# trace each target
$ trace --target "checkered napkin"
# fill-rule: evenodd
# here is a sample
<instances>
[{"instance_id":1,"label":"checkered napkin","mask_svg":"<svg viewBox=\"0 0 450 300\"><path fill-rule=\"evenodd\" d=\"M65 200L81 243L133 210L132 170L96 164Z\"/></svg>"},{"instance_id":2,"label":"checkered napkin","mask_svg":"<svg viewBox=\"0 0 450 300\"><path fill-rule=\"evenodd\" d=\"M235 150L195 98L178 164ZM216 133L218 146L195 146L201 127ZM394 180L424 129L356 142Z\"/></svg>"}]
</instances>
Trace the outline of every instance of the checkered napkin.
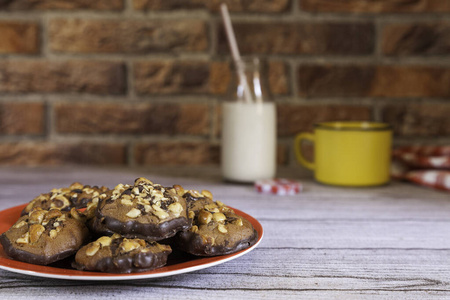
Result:
<instances>
[{"instance_id":1,"label":"checkered napkin","mask_svg":"<svg viewBox=\"0 0 450 300\"><path fill-rule=\"evenodd\" d=\"M393 150L393 161L391 174L393 178L406 180L425 186L450 192L450 145L446 145L444 146L406 146L397 148Z\"/></svg>"}]
</instances>

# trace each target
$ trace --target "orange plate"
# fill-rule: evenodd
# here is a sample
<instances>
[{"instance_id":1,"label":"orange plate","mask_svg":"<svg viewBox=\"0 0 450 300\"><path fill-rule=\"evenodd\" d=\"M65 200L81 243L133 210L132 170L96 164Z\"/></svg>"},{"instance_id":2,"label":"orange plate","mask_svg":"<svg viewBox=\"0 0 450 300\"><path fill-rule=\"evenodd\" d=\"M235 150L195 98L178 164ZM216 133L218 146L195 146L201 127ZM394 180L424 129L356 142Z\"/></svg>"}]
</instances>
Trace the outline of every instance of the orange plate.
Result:
<instances>
[{"instance_id":1,"label":"orange plate","mask_svg":"<svg viewBox=\"0 0 450 300\"><path fill-rule=\"evenodd\" d=\"M176 253L170 255L166 266L151 271L139 273L123 274L108 273L81 271L76 270L70 267L70 263L68 260L55 263L50 266L43 266L31 264L10 259L5 253L2 246L0 244L0 269L23 274L40 277L76 280L124 280L152 278L156 278L170 276L194 271L207 268L213 266L235 259L251 251L261 242L263 235L263 229L260 223L256 219L245 213L239 210L232 208L236 213L250 221L258 233L258 239L255 245L251 247L232 254L212 257L196 257L188 254ZM16 221L19 217L22 210L27 204L25 204L0 211L0 232L2 233L8 230Z\"/></svg>"}]
</instances>

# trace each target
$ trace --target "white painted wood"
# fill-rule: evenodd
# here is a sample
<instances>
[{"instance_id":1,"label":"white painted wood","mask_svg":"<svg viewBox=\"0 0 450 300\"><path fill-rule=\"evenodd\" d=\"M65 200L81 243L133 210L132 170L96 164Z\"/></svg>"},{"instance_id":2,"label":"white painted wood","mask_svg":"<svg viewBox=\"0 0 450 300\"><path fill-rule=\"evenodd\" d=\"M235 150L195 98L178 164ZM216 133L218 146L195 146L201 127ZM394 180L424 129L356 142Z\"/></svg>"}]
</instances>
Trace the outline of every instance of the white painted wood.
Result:
<instances>
[{"instance_id":1,"label":"white painted wood","mask_svg":"<svg viewBox=\"0 0 450 300\"><path fill-rule=\"evenodd\" d=\"M304 192L296 196L284 197L257 194L252 186L223 183L217 169L205 168L153 170L62 168L39 169L2 167L0 171L0 210L27 202L39 193L46 192L54 187L67 185L75 181L112 187L119 182L130 183L137 177L144 176L166 185L181 184L186 188L207 189L213 192L214 197L255 217L262 223L266 234L259 247L245 256L218 266L195 272L161 279L117 282L85 282L45 279L0 271L0 299L79 299L83 297L101 299L279 299L450 299L450 194L398 182L375 188L340 188L321 185L306 177L300 178L304 184ZM295 171L284 171L285 176L296 178Z\"/></svg>"}]
</instances>

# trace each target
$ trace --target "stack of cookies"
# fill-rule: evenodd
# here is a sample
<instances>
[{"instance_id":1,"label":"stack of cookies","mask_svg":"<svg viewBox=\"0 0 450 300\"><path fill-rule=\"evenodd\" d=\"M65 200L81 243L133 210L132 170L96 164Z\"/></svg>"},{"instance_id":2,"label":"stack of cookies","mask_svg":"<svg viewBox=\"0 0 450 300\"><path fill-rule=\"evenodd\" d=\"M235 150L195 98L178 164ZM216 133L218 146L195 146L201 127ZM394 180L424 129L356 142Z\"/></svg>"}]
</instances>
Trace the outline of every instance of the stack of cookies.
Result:
<instances>
[{"instance_id":1,"label":"stack of cookies","mask_svg":"<svg viewBox=\"0 0 450 300\"><path fill-rule=\"evenodd\" d=\"M66 188L54 189L33 199L24 209L20 218L9 230L0 236L0 241L7 255L14 259L34 264L46 265L73 256L73 267L80 270L119 273L126 273L147 271L164 266L172 252L172 248L198 256L214 256L232 253L249 247L256 243L258 236L252 224L219 201L213 201L213 195L208 191L185 190L180 186L164 187L145 178L137 178L133 185L119 184L113 189L75 183Z\"/></svg>"}]
</instances>

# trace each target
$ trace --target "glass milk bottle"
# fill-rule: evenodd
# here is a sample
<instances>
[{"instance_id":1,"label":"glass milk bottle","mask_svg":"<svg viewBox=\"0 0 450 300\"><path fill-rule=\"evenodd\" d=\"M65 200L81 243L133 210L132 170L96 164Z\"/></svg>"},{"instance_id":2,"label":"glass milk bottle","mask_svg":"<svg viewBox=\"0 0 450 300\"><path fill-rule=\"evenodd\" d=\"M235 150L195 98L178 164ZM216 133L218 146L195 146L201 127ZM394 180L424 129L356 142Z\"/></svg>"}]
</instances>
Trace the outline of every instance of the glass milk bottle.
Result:
<instances>
[{"instance_id":1,"label":"glass milk bottle","mask_svg":"<svg viewBox=\"0 0 450 300\"><path fill-rule=\"evenodd\" d=\"M240 80L236 74L235 82L236 90L232 101L223 102L222 133L222 149L221 154L222 174L225 180L239 182L253 182L256 180L274 178L276 170L276 108L274 102L269 102L264 79L260 74L260 67L259 60L255 58L251 60L243 60L243 66L246 82Z\"/></svg>"}]
</instances>

